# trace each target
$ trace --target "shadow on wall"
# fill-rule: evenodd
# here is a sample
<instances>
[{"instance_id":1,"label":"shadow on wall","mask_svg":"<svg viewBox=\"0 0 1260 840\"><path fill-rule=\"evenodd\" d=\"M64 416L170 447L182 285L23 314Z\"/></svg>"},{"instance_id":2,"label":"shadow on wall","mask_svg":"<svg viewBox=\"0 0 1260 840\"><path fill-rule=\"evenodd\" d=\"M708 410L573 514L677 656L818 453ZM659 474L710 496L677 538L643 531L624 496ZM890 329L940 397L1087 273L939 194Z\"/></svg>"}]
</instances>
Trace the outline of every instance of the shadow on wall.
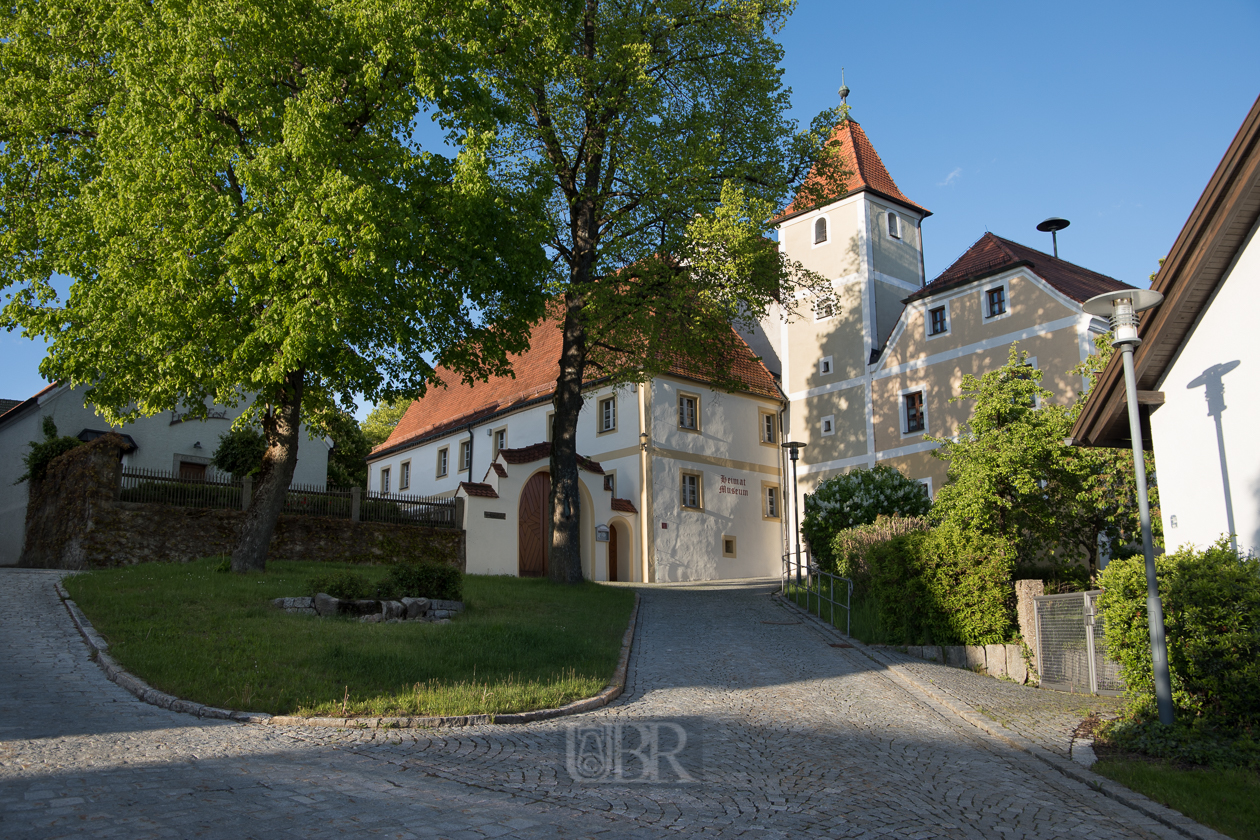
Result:
<instances>
[{"instance_id":1,"label":"shadow on wall","mask_svg":"<svg viewBox=\"0 0 1260 840\"><path fill-rule=\"evenodd\" d=\"M1238 368L1241 363L1238 359L1228 362L1211 366L1187 385L1188 391L1203 387L1208 407L1208 415L1214 418L1223 489L1223 497L1228 531L1234 551L1238 551L1237 530L1235 522L1226 451L1223 435L1222 416L1227 407L1225 403L1223 376Z\"/></svg>"}]
</instances>

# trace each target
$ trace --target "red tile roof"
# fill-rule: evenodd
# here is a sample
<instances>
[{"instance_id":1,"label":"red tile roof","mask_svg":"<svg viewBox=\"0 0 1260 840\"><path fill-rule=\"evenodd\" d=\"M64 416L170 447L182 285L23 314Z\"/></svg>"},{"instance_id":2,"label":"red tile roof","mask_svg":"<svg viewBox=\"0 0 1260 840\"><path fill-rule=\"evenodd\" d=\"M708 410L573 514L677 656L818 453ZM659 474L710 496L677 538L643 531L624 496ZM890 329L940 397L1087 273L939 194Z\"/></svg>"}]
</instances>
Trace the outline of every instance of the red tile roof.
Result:
<instances>
[{"instance_id":1,"label":"red tile roof","mask_svg":"<svg viewBox=\"0 0 1260 840\"><path fill-rule=\"evenodd\" d=\"M830 142L840 142L843 169L850 173L843 185L829 185L825 192L829 199L836 200L860 190L869 190L930 215L930 211L907 198L897 186L861 126L853 119L844 119L834 128ZM783 218L812 209L808 206L800 206L795 199L784 212ZM815 176L812 171L806 181L814 181Z\"/></svg>"},{"instance_id":2,"label":"red tile roof","mask_svg":"<svg viewBox=\"0 0 1260 840\"><path fill-rule=\"evenodd\" d=\"M1036 275L1073 300L1083 302L1098 294L1133 287L1127 284L990 233L986 233L938 277L903 301L906 303L964 285L969 282L997 274L1018 266L1028 266Z\"/></svg>"},{"instance_id":3,"label":"red tile roof","mask_svg":"<svg viewBox=\"0 0 1260 840\"><path fill-rule=\"evenodd\" d=\"M498 494L491 485L484 483L479 483L461 482L460 486L470 496L489 498L499 498Z\"/></svg>"},{"instance_id":4,"label":"red tile roof","mask_svg":"<svg viewBox=\"0 0 1260 840\"><path fill-rule=\"evenodd\" d=\"M510 464L527 464L550 458L551 442L542 442L525 447L500 450L500 455ZM578 460L579 466L588 471L597 474L605 474L602 466L597 462L583 456L579 455Z\"/></svg>"},{"instance_id":5,"label":"red tile roof","mask_svg":"<svg viewBox=\"0 0 1260 840\"><path fill-rule=\"evenodd\" d=\"M413 402L387 440L373 450L373 457L417 443L424 439L443 435L498 414L530 404L550 400L558 377L562 334L559 320L547 318L532 329L530 348L522 354L509 359L514 376L497 377L470 386L460 381L457 375L444 368L438 368L438 377L447 384L432 386L422 398ZM778 399L782 398L773 376L736 332L731 330L732 371L747 392ZM681 377L708 382L709 378L691 369L680 359L671 364L670 372Z\"/></svg>"},{"instance_id":6,"label":"red tile roof","mask_svg":"<svg viewBox=\"0 0 1260 840\"><path fill-rule=\"evenodd\" d=\"M499 477L506 478L508 474L505 468L500 464L496 461L491 464L491 467Z\"/></svg>"},{"instance_id":7,"label":"red tile roof","mask_svg":"<svg viewBox=\"0 0 1260 840\"><path fill-rule=\"evenodd\" d=\"M631 501L619 498L613 498L611 501L611 508L616 511L633 514L638 514L637 509Z\"/></svg>"}]
</instances>

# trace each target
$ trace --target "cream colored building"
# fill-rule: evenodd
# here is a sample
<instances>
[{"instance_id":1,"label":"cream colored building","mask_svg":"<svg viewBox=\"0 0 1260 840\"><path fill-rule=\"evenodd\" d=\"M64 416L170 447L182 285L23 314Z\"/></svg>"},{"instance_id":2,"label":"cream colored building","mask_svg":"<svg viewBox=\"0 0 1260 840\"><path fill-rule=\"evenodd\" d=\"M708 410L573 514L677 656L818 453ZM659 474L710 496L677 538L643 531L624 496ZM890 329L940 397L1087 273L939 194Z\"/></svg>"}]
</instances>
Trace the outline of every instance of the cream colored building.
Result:
<instances>
[{"instance_id":1,"label":"cream colored building","mask_svg":"<svg viewBox=\"0 0 1260 840\"><path fill-rule=\"evenodd\" d=\"M745 388L737 393L722 393L680 371L638 385L615 387L593 384L586 390L578 431L581 553L585 575L594 580L677 581L774 576L778 571L783 540L780 428L784 401L769 371L745 347L736 369ZM560 328L550 319L534 329L529 350L511 361L515 375L467 387L455 378L413 403L389 439L369 456L369 488L399 493L462 497L467 538L467 569L471 574L545 575L552 396L559 370Z\"/></svg>"},{"instance_id":2,"label":"cream colored building","mask_svg":"<svg viewBox=\"0 0 1260 840\"><path fill-rule=\"evenodd\" d=\"M1043 384L1061 401L1073 400L1084 383L1067 373L1093 350L1092 340L1107 324L1084 313L1081 304L1093 295L1127 285L988 232L932 283L924 283L921 223L930 213L901 193L859 125L848 118L835 129L852 173L847 190L819 208L790 211L779 220L779 249L831 280L831 294L797 304L804 316L791 321L773 312L747 340L781 381L789 401L787 428L791 439L806 444L798 467L800 496L827 478L853 469L885 463L922 482L931 496L946 478L946 464L931 454L937 446L926 436L953 437L971 412L967 403L951 403L965 374L979 374L1005 364L1011 343L1018 341L1044 375Z\"/></svg>"}]
</instances>

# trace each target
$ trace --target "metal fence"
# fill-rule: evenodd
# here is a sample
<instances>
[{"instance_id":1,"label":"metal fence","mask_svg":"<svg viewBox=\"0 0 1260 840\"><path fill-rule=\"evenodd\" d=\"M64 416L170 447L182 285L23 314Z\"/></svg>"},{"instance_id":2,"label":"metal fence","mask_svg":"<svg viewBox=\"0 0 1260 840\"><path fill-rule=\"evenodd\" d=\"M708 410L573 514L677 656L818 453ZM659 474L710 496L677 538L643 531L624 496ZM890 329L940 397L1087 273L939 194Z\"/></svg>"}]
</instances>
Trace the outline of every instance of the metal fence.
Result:
<instances>
[{"instance_id":1,"label":"metal fence","mask_svg":"<svg viewBox=\"0 0 1260 840\"><path fill-rule=\"evenodd\" d=\"M242 505L242 481L207 469L205 477L199 477L167 471L128 467L122 470L120 500L127 502L142 502L208 509L240 509Z\"/></svg>"},{"instance_id":2,"label":"metal fence","mask_svg":"<svg viewBox=\"0 0 1260 840\"><path fill-rule=\"evenodd\" d=\"M1124 689L1118 664L1107 658L1103 622L1097 610L1097 601L1102 590L1034 597L1037 629L1037 660L1043 687L1072 692L1114 695L1122 694Z\"/></svg>"},{"instance_id":3,"label":"metal fence","mask_svg":"<svg viewBox=\"0 0 1260 840\"><path fill-rule=\"evenodd\" d=\"M456 499L363 491L358 488L321 487L314 485L293 484L288 488L282 513L288 515L302 515L370 522L448 527L458 527ZM205 509L244 509L248 507L253 489L252 477L238 479L208 469L204 477L194 477L185 473L129 467L123 469L120 493L120 501L156 503Z\"/></svg>"},{"instance_id":4,"label":"metal fence","mask_svg":"<svg viewBox=\"0 0 1260 840\"><path fill-rule=\"evenodd\" d=\"M781 593L809 611L828 621L833 626L839 629L836 619L836 609L843 610L845 623L844 632L846 636L851 635L851 612L853 585L852 580L819 570L806 551L799 555L792 553L783 554L781 581ZM823 616L825 604L827 615Z\"/></svg>"}]
</instances>

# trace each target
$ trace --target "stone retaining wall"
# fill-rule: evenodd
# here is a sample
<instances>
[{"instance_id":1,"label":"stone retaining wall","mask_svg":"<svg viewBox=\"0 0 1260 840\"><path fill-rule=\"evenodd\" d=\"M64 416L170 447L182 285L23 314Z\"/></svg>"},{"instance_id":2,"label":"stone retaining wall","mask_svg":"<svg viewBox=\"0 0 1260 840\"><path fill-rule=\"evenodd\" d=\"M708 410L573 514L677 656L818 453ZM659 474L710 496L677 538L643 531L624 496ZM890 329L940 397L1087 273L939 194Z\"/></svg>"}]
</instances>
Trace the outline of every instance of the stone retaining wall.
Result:
<instances>
[{"instance_id":1,"label":"stone retaining wall","mask_svg":"<svg viewBox=\"0 0 1260 840\"><path fill-rule=\"evenodd\" d=\"M89 569L149 562L184 562L204 556L231 553L244 512L235 510L212 510L148 503L119 502L121 438L111 433L68 452L51 462L47 477L32 488L26 523L26 540L19 566L38 568ZM313 560L333 562L379 562L419 558L452 564L464 572L466 565L465 532L460 529L364 522L308 516L279 516L268 552L268 560Z\"/></svg>"},{"instance_id":2,"label":"stone retaining wall","mask_svg":"<svg viewBox=\"0 0 1260 840\"><path fill-rule=\"evenodd\" d=\"M1023 646L1018 644L994 644L970 646L898 646L894 649L905 651L910 656L987 674L997 678L1006 677L1019 684L1037 684L1039 680L1035 669L1029 668L1023 652Z\"/></svg>"}]
</instances>

